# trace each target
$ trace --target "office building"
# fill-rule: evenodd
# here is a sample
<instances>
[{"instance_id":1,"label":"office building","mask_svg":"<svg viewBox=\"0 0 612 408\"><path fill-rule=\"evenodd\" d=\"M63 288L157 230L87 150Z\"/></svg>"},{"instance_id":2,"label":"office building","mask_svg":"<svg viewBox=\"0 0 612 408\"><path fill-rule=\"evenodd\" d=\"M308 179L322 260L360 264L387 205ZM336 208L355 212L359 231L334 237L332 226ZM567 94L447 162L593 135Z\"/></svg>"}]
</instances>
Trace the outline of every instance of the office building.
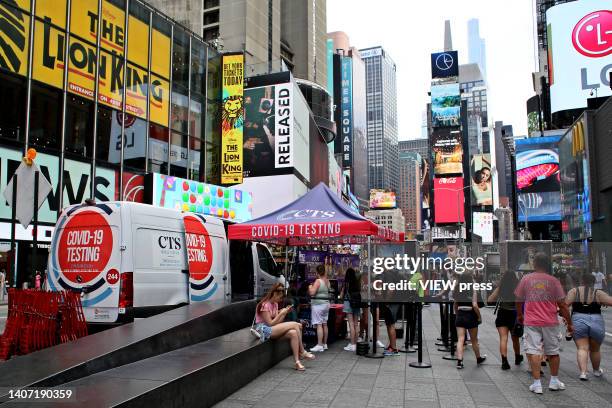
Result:
<instances>
[{"instance_id":1,"label":"office building","mask_svg":"<svg viewBox=\"0 0 612 408\"><path fill-rule=\"evenodd\" d=\"M400 232L405 232L405 219L400 208L396 208L395 209L373 210L365 212L365 217L373 221L380 226L384 227Z\"/></svg>"},{"instance_id":2,"label":"office building","mask_svg":"<svg viewBox=\"0 0 612 408\"><path fill-rule=\"evenodd\" d=\"M412 239L417 234L421 231L421 170L422 157L419 153L400 150L399 155L399 164L400 170L399 181L400 185L397 197L397 204L405 218L405 229L408 239Z\"/></svg>"},{"instance_id":3,"label":"office building","mask_svg":"<svg viewBox=\"0 0 612 408\"><path fill-rule=\"evenodd\" d=\"M474 63L478 65L483 77L486 78L486 51L485 40L480 37L479 24L479 19L470 19L468 22L468 55L469 63Z\"/></svg>"},{"instance_id":4,"label":"office building","mask_svg":"<svg viewBox=\"0 0 612 408\"><path fill-rule=\"evenodd\" d=\"M366 94L369 183L370 189L377 188L398 191L399 179L398 133L397 124L397 100L396 77L396 66L388 53L381 47L373 47L360 50L360 54L366 65Z\"/></svg>"},{"instance_id":5,"label":"office building","mask_svg":"<svg viewBox=\"0 0 612 408\"><path fill-rule=\"evenodd\" d=\"M483 149L487 146L483 141L488 139L488 108L487 85L481 72L478 64L474 63L459 65L459 78L461 93L461 98L467 102L467 111L466 109L468 128L468 143L470 155L490 152Z\"/></svg>"}]
</instances>

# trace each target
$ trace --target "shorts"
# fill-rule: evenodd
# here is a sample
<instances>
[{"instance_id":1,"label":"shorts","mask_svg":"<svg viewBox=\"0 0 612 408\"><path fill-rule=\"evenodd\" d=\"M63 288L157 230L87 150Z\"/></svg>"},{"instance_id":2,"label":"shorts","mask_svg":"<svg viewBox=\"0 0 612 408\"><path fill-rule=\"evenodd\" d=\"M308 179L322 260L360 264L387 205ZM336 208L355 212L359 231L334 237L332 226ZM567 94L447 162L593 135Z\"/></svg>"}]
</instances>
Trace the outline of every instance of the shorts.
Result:
<instances>
[{"instance_id":1,"label":"shorts","mask_svg":"<svg viewBox=\"0 0 612 408\"><path fill-rule=\"evenodd\" d=\"M324 304L311 305L311 324L315 325L320 324L326 324L328 320L329 310L330 306L328 302Z\"/></svg>"},{"instance_id":2,"label":"shorts","mask_svg":"<svg viewBox=\"0 0 612 408\"><path fill-rule=\"evenodd\" d=\"M560 351L561 335L560 325L542 327L538 326L524 326L523 344L525 353L535 355L558 355Z\"/></svg>"},{"instance_id":3,"label":"shorts","mask_svg":"<svg viewBox=\"0 0 612 408\"><path fill-rule=\"evenodd\" d=\"M469 329L477 328L479 324L478 320L478 316L474 310L458 310L456 315L455 322L455 326L460 328Z\"/></svg>"},{"instance_id":4,"label":"shorts","mask_svg":"<svg viewBox=\"0 0 612 408\"><path fill-rule=\"evenodd\" d=\"M347 314L352 314L356 317L359 318L361 314L361 309L359 308L352 308L349 301L344 301L343 306L343 312L345 312Z\"/></svg>"},{"instance_id":5,"label":"shorts","mask_svg":"<svg viewBox=\"0 0 612 408\"><path fill-rule=\"evenodd\" d=\"M591 338L601 345L605 336L605 325L604 320L601 314L592 314L574 313L572 316L572 320L574 328L573 337L574 339Z\"/></svg>"},{"instance_id":6,"label":"shorts","mask_svg":"<svg viewBox=\"0 0 612 408\"><path fill-rule=\"evenodd\" d=\"M495 327L505 327L512 330L516 323L517 315L516 310L511 310L499 308L497 312L497 316L495 322Z\"/></svg>"},{"instance_id":7,"label":"shorts","mask_svg":"<svg viewBox=\"0 0 612 408\"><path fill-rule=\"evenodd\" d=\"M272 327L267 325L264 323L260 323L256 324L255 329L260 335L260 342L264 342L270 338L272 333Z\"/></svg>"},{"instance_id":8,"label":"shorts","mask_svg":"<svg viewBox=\"0 0 612 408\"><path fill-rule=\"evenodd\" d=\"M379 306L380 312L380 317L384 319L386 326L390 326L396 323L399 308L399 304L382 304Z\"/></svg>"}]
</instances>

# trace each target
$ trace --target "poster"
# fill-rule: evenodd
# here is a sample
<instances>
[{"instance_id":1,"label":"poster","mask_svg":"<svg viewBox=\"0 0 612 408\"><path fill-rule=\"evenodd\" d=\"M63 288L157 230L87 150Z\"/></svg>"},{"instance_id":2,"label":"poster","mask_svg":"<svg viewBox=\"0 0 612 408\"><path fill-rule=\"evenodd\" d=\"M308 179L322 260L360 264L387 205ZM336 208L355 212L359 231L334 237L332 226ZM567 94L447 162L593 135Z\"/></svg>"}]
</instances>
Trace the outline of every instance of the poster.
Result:
<instances>
[{"instance_id":1,"label":"poster","mask_svg":"<svg viewBox=\"0 0 612 408\"><path fill-rule=\"evenodd\" d=\"M396 196L395 192L389 190L371 189L370 192L370 201L369 206L373 209L391 209L397 207Z\"/></svg>"},{"instance_id":2,"label":"poster","mask_svg":"<svg viewBox=\"0 0 612 408\"><path fill-rule=\"evenodd\" d=\"M431 87L431 100L432 122L433 127L452 127L460 125L460 109L461 101L459 83L451 83L453 84L435 85Z\"/></svg>"},{"instance_id":3,"label":"poster","mask_svg":"<svg viewBox=\"0 0 612 408\"><path fill-rule=\"evenodd\" d=\"M463 165L462 161L463 157L462 139L460 130L449 128L440 128L434 130L431 137L432 149L434 157L434 176L458 174L463 174Z\"/></svg>"},{"instance_id":4,"label":"poster","mask_svg":"<svg viewBox=\"0 0 612 408\"><path fill-rule=\"evenodd\" d=\"M472 206L493 205L491 161L490 154L479 154L477 155L473 155L470 163L471 177Z\"/></svg>"},{"instance_id":5,"label":"poster","mask_svg":"<svg viewBox=\"0 0 612 408\"><path fill-rule=\"evenodd\" d=\"M6 3L0 2L0 16L2 16L0 27L0 57L0 68L23 76L27 74L29 35L30 19L27 14L15 8L9 7ZM17 2L22 6L30 2L22 1Z\"/></svg>"},{"instance_id":6,"label":"poster","mask_svg":"<svg viewBox=\"0 0 612 408\"><path fill-rule=\"evenodd\" d=\"M244 61L244 55L240 54L224 55L222 58L222 96L223 100L222 123L222 139L221 184L235 184L242 183L243 175L243 158L242 154L243 144L243 133L244 111L243 103Z\"/></svg>"}]
</instances>

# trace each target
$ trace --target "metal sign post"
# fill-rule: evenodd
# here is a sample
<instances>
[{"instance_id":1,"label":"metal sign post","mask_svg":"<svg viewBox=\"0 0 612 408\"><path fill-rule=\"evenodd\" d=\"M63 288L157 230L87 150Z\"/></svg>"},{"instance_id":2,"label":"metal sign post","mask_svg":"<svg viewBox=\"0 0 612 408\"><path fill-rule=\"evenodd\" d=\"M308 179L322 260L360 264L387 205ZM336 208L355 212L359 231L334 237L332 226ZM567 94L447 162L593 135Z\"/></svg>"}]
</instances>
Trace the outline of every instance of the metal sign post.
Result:
<instances>
[{"instance_id":1,"label":"metal sign post","mask_svg":"<svg viewBox=\"0 0 612 408\"><path fill-rule=\"evenodd\" d=\"M17 287L16 249L15 235L16 221L16 214L17 184L18 176L15 174L13 177L11 211L11 225L10 246L10 250L12 255L11 270L13 278L12 283L13 287Z\"/></svg>"}]
</instances>

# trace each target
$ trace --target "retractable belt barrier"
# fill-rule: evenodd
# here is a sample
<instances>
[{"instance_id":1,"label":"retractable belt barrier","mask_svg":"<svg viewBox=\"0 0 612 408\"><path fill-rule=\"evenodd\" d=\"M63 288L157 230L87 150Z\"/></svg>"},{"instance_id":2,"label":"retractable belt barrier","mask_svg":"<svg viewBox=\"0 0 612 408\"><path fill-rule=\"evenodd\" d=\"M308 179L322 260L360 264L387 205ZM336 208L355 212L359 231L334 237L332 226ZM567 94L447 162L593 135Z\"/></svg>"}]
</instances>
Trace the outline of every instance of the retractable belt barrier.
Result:
<instances>
[{"instance_id":1,"label":"retractable belt barrier","mask_svg":"<svg viewBox=\"0 0 612 408\"><path fill-rule=\"evenodd\" d=\"M28 289L18 289L10 288L8 292L8 315L4 333L0 338L0 359L7 360L13 355L23 355L58 344L74 340L87 335L87 326L84 315L79 294L67 291L51 292Z\"/></svg>"}]
</instances>

